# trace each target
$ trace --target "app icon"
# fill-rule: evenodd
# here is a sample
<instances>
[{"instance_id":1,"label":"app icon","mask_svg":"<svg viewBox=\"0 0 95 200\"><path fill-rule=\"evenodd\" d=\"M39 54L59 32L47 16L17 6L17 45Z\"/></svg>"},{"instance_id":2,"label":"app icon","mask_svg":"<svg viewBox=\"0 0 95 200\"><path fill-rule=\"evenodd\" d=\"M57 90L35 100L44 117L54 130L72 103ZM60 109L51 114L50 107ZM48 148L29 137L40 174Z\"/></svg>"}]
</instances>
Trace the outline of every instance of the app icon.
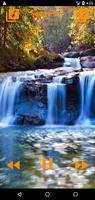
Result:
<instances>
[{"instance_id":1,"label":"app icon","mask_svg":"<svg viewBox=\"0 0 95 200\"><path fill-rule=\"evenodd\" d=\"M14 169L15 166L16 169L20 169L20 161L15 162L17 163L12 163L14 162L12 161L8 163L7 166L8 168L13 169Z\"/></svg>"},{"instance_id":2,"label":"app icon","mask_svg":"<svg viewBox=\"0 0 95 200\"><path fill-rule=\"evenodd\" d=\"M83 162L75 162L74 165L75 169L79 170L80 169L84 170L85 169L89 166L88 165L86 161L81 161Z\"/></svg>"},{"instance_id":3,"label":"app icon","mask_svg":"<svg viewBox=\"0 0 95 200\"><path fill-rule=\"evenodd\" d=\"M53 168L53 159L51 158L49 158L48 163L48 167L51 171ZM43 170L46 170L46 158L44 156L42 159L42 166Z\"/></svg>"},{"instance_id":4,"label":"app icon","mask_svg":"<svg viewBox=\"0 0 95 200\"><path fill-rule=\"evenodd\" d=\"M13 8L9 8L6 12L6 22L17 22L19 19L19 9Z\"/></svg>"}]
</instances>

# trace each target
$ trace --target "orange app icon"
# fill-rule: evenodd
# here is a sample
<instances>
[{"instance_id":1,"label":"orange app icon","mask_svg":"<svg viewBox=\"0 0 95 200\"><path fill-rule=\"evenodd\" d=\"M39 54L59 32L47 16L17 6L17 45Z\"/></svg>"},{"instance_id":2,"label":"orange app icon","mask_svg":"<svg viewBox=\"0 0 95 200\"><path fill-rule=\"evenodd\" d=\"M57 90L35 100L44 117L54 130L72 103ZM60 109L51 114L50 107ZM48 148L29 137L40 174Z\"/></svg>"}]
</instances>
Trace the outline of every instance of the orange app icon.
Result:
<instances>
[{"instance_id":1,"label":"orange app icon","mask_svg":"<svg viewBox=\"0 0 95 200\"><path fill-rule=\"evenodd\" d=\"M9 8L6 12L6 22L17 22L15 21L19 20L19 9L13 8Z\"/></svg>"}]
</instances>

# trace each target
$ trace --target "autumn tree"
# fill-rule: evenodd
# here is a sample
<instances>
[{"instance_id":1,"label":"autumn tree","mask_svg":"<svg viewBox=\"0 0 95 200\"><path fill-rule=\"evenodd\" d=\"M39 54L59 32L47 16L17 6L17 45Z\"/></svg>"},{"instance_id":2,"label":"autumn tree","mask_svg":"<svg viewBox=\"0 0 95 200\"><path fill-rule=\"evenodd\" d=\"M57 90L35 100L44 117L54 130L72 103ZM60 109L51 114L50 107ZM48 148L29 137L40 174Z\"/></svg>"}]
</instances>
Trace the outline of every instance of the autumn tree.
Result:
<instances>
[{"instance_id":1,"label":"autumn tree","mask_svg":"<svg viewBox=\"0 0 95 200\"><path fill-rule=\"evenodd\" d=\"M95 42L95 8L93 7L81 7L77 8L74 8L73 17L73 21L70 27L70 30L69 35L71 38L71 42L73 46L80 47L88 47L86 48L93 46L94 46Z\"/></svg>"},{"instance_id":2,"label":"autumn tree","mask_svg":"<svg viewBox=\"0 0 95 200\"><path fill-rule=\"evenodd\" d=\"M4 7L0 7L0 46L3 46L4 49L6 47L7 39L7 30L6 17L7 7L3 8Z\"/></svg>"},{"instance_id":3,"label":"autumn tree","mask_svg":"<svg viewBox=\"0 0 95 200\"><path fill-rule=\"evenodd\" d=\"M70 43L70 38L68 32L69 34L69 25L71 24L72 18L71 19L72 14L72 10L71 8L67 9L64 7L58 7L54 6L50 8L46 11L49 13L53 13L50 15L48 13L48 17L47 18L43 18L40 22L40 26L41 26L43 30L42 35L42 39L43 45L45 49L51 51L60 52L66 49Z\"/></svg>"},{"instance_id":4,"label":"autumn tree","mask_svg":"<svg viewBox=\"0 0 95 200\"><path fill-rule=\"evenodd\" d=\"M4 41L4 42L8 48L12 48L24 50L22 51L28 55L30 50L36 51L35 52L41 48L41 44L40 35L41 30L36 24L36 22L33 16L33 12L34 13L38 11L39 13L39 9L36 8L38 7L16 7L14 8L19 8L20 13L20 17L19 21L12 23L6 23L2 24L2 33L1 40ZM0 11L2 12L1 15L5 15L3 14L6 13L7 6L5 9L5 7ZM7 30L6 32L6 28L7 26ZM5 17L4 21L6 19ZM7 41L6 39L7 37Z\"/></svg>"}]
</instances>

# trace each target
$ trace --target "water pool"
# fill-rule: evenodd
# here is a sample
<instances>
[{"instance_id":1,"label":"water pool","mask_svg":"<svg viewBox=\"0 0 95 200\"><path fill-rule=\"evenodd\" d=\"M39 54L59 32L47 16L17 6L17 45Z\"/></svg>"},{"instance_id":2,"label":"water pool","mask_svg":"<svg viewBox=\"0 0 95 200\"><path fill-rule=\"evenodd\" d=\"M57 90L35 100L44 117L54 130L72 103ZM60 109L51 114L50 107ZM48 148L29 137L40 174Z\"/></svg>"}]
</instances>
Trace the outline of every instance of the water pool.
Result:
<instances>
[{"instance_id":1,"label":"water pool","mask_svg":"<svg viewBox=\"0 0 95 200\"><path fill-rule=\"evenodd\" d=\"M76 126L44 126L40 127L22 126L24 127L18 126L8 126L10 127L0 128L0 188L95 188L95 130L94 126L90 127ZM20 159L21 166L20 170L15 169L10 169L6 166L8 162L12 161L16 162ZM75 161L80 162L84 160L87 162L88 166L86 169L82 170L83 169L76 170L74 166ZM45 156L47 160L47 166L46 170L42 170L42 157ZM53 170L48 169L48 159L50 156L53 160Z\"/></svg>"}]
</instances>

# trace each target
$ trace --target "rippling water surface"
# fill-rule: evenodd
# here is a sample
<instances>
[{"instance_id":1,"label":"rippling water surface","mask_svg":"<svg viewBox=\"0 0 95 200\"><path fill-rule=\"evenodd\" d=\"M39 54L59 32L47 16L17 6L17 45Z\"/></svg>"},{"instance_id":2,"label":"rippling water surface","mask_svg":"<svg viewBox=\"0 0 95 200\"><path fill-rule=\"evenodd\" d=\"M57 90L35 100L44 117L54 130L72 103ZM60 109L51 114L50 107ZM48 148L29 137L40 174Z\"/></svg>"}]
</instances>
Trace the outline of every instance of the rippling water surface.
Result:
<instances>
[{"instance_id":1,"label":"rippling water surface","mask_svg":"<svg viewBox=\"0 0 95 200\"><path fill-rule=\"evenodd\" d=\"M80 127L76 126L68 127L53 126L49 127L22 127L12 126L10 127L0 128L0 188L60 188L95 188L95 127ZM13 160L15 162L20 160L21 164L21 170L11 169L9 170L5 164ZM84 160L88 163L88 167L84 170L81 169L77 170L74 167L74 161L81 161ZM42 165L42 158L44 155L47 159L47 169L43 172ZM53 170L48 170L48 160L49 156L53 158Z\"/></svg>"}]
</instances>

